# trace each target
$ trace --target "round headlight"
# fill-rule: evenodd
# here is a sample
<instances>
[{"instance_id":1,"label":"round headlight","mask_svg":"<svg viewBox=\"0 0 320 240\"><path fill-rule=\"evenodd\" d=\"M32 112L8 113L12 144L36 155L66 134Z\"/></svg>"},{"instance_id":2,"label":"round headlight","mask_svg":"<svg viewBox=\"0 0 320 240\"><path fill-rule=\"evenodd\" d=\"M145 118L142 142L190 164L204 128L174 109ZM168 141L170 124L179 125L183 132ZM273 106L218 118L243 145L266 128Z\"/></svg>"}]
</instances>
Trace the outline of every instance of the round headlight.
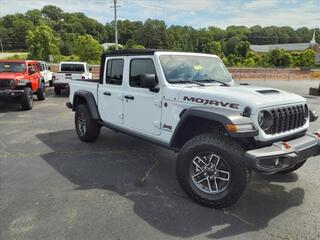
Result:
<instances>
[{"instance_id":1,"label":"round headlight","mask_svg":"<svg viewBox=\"0 0 320 240\"><path fill-rule=\"evenodd\" d=\"M8 84L9 84L9 88L12 89L14 88L16 83L15 80L10 80Z\"/></svg>"},{"instance_id":2,"label":"round headlight","mask_svg":"<svg viewBox=\"0 0 320 240\"><path fill-rule=\"evenodd\" d=\"M258 115L258 122L259 126L264 130L267 130L268 129L272 126L273 120L271 113L269 111L263 110L264 111L260 111Z\"/></svg>"}]
</instances>

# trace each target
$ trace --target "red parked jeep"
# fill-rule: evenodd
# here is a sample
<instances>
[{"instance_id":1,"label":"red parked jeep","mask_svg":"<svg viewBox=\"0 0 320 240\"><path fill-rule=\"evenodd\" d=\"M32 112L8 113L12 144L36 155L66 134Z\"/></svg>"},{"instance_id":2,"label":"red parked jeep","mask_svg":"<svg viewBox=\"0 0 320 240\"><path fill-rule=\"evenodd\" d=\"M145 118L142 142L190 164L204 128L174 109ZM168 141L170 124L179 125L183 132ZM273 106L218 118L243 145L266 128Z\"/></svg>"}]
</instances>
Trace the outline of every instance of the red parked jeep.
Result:
<instances>
[{"instance_id":1,"label":"red parked jeep","mask_svg":"<svg viewBox=\"0 0 320 240\"><path fill-rule=\"evenodd\" d=\"M16 99L20 101L21 106L23 110L28 110L32 109L33 105L33 95L37 95L38 100L45 100L45 82L40 73L40 67L38 62L29 60L0 60L0 98L11 99Z\"/></svg>"}]
</instances>

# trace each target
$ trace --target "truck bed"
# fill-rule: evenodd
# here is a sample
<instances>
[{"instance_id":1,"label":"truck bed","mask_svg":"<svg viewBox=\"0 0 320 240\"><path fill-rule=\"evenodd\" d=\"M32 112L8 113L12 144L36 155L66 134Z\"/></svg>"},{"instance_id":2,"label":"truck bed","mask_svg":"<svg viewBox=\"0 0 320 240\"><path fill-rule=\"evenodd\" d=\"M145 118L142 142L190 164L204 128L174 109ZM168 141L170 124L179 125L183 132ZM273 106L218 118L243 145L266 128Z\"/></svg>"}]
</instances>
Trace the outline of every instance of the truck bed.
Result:
<instances>
[{"instance_id":1,"label":"truck bed","mask_svg":"<svg viewBox=\"0 0 320 240\"><path fill-rule=\"evenodd\" d=\"M91 92L95 99L96 103L98 103L97 93L99 84L99 79L78 79L76 80L71 80L69 85L70 87L70 93L69 98L70 102L74 102L73 101L74 92L86 89L84 90Z\"/></svg>"}]
</instances>

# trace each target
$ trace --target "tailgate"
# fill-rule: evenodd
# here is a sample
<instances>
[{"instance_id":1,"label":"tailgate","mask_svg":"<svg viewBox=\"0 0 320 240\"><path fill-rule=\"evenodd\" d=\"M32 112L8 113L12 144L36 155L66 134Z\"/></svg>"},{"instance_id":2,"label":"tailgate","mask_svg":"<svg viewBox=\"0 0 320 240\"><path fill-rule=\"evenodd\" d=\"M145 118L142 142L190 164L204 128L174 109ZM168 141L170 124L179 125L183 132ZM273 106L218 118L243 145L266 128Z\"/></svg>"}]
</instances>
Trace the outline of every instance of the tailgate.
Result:
<instances>
[{"instance_id":1,"label":"tailgate","mask_svg":"<svg viewBox=\"0 0 320 240\"><path fill-rule=\"evenodd\" d=\"M60 73L60 74L65 76L63 77L67 80L71 80L80 79L82 78L82 73Z\"/></svg>"}]
</instances>

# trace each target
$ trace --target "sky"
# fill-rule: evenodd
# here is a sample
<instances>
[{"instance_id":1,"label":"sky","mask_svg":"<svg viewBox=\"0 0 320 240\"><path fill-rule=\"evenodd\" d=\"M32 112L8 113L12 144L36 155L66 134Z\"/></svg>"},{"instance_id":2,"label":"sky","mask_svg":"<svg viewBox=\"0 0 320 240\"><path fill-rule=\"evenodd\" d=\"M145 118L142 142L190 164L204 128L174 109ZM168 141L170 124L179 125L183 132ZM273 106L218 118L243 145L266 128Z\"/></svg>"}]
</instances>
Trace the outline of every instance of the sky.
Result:
<instances>
[{"instance_id":1,"label":"sky","mask_svg":"<svg viewBox=\"0 0 320 240\"><path fill-rule=\"evenodd\" d=\"M139 20L143 21L149 18L164 20L168 26L173 25L186 25L198 28L210 26L215 26L224 28L230 25L239 25L252 26L256 25L267 26L289 26L296 28L305 26L311 28L320 28L320 0L118 0L118 15L119 19ZM40 9L46 5L55 5L67 12L82 12L104 24L113 20L113 10L111 7L114 0L10 0L0 0L0 17L9 14L22 13L35 8Z\"/></svg>"}]
</instances>

